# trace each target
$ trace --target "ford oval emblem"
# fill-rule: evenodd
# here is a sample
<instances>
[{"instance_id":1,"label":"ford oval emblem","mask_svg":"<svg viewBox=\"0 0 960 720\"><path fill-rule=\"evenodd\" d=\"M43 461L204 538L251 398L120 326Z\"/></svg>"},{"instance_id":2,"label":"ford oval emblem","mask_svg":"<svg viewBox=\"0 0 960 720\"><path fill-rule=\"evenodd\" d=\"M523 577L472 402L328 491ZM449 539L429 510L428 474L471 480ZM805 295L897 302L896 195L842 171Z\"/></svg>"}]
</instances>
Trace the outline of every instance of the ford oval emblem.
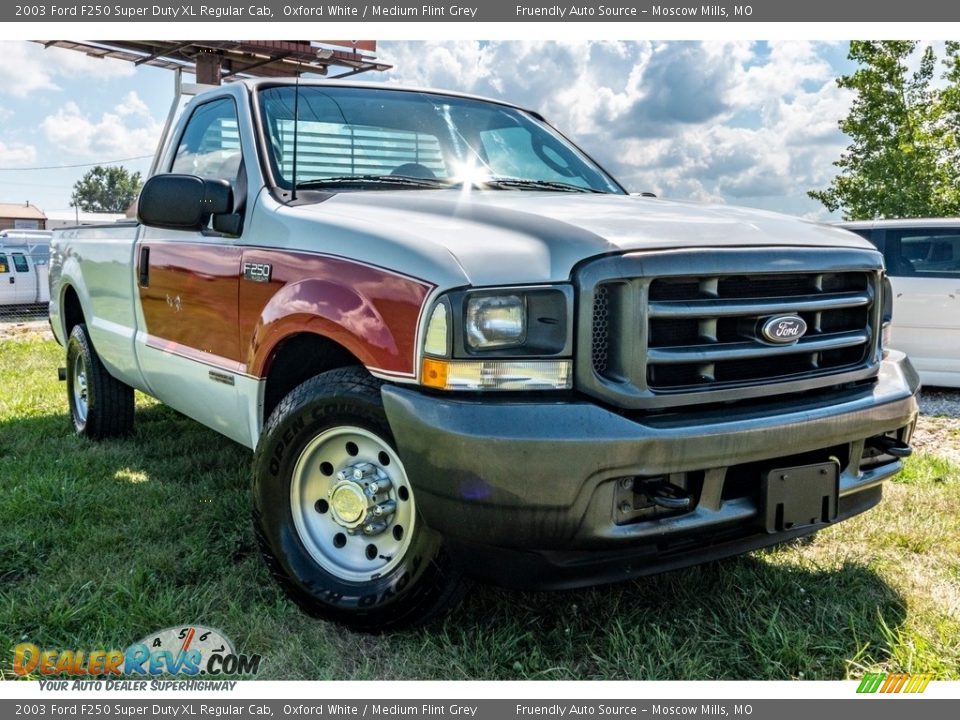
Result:
<instances>
[{"instance_id":1,"label":"ford oval emblem","mask_svg":"<svg viewBox=\"0 0 960 720\"><path fill-rule=\"evenodd\" d=\"M797 342L807 332L807 324L802 318L796 315L782 315L769 318L762 324L761 333L763 339L773 344L787 344Z\"/></svg>"}]
</instances>

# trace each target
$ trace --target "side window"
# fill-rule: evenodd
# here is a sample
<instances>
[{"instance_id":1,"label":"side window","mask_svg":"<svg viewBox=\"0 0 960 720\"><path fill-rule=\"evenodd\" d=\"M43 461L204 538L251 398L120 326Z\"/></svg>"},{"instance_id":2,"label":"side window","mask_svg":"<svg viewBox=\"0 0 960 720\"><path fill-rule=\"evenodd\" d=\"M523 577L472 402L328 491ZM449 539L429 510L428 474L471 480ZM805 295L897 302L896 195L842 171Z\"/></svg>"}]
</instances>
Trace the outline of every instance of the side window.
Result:
<instances>
[{"instance_id":1,"label":"side window","mask_svg":"<svg viewBox=\"0 0 960 720\"><path fill-rule=\"evenodd\" d=\"M5 274L10 272L8 264L6 255L0 252L0 274Z\"/></svg>"},{"instance_id":2,"label":"side window","mask_svg":"<svg viewBox=\"0 0 960 720\"><path fill-rule=\"evenodd\" d=\"M29 271L29 267L24 255L15 252L12 256L13 263L17 272L20 273L24 273Z\"/></svg>"},{"instance_id":3,"label":"side window","mask_svg":"<svg viewBox=\"0 0 960 720\"><path fill-rule=\"evenodd\" d=\"M242 158L236 106L232 100L224 98L200 106L195 109L181 138L171 168L171 172L191 174L206 178L226 179L236 186L241 167Z\"/></svg>"},{"instance_id":4,"label":"side window","mask_svg":"<svg viewBox=\"0 0 960 720\"><path fill-rule=\"evenodd\" d=\"M934 277L953 277L960 278L960 229L928 229L887 231L886 260L890 274L896 276L924 275Z\"/></svg>"}]
</instances>

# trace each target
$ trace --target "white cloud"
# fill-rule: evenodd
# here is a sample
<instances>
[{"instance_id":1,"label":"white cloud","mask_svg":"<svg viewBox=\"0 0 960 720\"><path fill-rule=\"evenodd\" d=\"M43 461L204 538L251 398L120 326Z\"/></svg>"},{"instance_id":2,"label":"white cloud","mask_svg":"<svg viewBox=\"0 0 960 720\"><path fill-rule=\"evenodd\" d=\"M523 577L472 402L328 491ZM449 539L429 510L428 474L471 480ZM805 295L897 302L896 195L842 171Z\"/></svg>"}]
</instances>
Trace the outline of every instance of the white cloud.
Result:
<instances>
[{"instance_id":1,"label":"white cloud","mask_svg":"<svg viewBox=\"0 0 960 720\"><path fill-rule=\"evenodd\" d=\"M125 116L129 115L150 117L150 113L148 107L139 97L136 92L130 91L121 101L114 110L119 114Z\"/></svg>"},{"instance_id":2,"label":"white cloud","mask_svg":"<svg viewBox=\"0 0 960 720\"><path fill-rule=\"evenodd\" d=\"M51 47L46 49L38 43L6 41L0 43L5 58L0 67L0 92L19 98L27 97L35 92L63 90L64 82L84 78L100 80L134 75L135 69L132 64L116 60L91 58L80 52Z\"/></svg>"},{"instance_id":3,"label":"white cloud","mask_svg":"<svg viewBox=\"0 0 960 720\"><path fill-rule=\"evenodd\" d=\"M56 114L47 116L39 125L46 139L59 151L73 156L106 160L147 155L153 152L162 130L162 125L149 115L146 107L136 94L131 91L112 111L104 112L99 119L86 116L75 102L69 101L59 108Z\"/></svg>"},{"instance_id":4,"label":"white cloud","mask_svg":"<svg viewBox=\"0 0 960 720\"><path fill-rule=\"evenodd\" d=\"M0 166L15 167L28 165L36 161L36 149L33 145L21 144L14 144L8 145L0 140Z\"/></svg>"}]
</instances>

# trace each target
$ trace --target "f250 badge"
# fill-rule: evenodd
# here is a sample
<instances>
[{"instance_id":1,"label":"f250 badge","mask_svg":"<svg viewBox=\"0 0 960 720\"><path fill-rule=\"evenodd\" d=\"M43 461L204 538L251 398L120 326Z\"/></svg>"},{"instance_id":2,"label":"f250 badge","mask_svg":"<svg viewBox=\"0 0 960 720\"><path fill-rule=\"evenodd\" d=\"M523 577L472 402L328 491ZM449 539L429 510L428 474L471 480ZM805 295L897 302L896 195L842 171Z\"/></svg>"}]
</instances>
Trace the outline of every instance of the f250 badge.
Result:
<instances>
[{"instance_id":1,"label":"f250 badge","mask_svg":"<svg viewBox=\"0 0 960 720\"><path fill-rule=\"evenodd\" d=\"M764 322L761 328L761 337L771 343L780 344L787 344L795 342L801 338L807 331L807 323L800 317L796 315L783 315L770 318Z\"/></svg>"},{"instance_id":2,"label":"f250 badge","mask_svg":"<svg viewBox=\"0 0 960 720\"><path fill-rule=\"evenodd\" d=\"M272 268L271 264L261 263L243 263L243 276L245 280L249 280L255 282L269 282L271 278Z\"/></svg>"}]
</instances>

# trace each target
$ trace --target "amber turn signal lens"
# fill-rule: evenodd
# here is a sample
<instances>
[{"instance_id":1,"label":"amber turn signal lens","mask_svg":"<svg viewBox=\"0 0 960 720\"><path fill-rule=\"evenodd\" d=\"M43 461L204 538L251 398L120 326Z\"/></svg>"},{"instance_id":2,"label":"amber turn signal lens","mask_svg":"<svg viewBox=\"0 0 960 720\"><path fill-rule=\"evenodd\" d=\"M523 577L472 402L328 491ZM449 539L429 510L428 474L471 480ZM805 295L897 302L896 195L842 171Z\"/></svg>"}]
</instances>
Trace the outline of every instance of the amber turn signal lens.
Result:
<instances>
[{"instance_id":1,"label":"amber turn signal lens","mask_svg":"<svg viewBox=\"0 0 960 720\"><path fill-rule=\"evenodd\" d=\"M422 384L428 387L441 388L447 388L448 372L449 367L446 361L429 358L424 358L422 364Z\"/></svg>"}]
</instances>

